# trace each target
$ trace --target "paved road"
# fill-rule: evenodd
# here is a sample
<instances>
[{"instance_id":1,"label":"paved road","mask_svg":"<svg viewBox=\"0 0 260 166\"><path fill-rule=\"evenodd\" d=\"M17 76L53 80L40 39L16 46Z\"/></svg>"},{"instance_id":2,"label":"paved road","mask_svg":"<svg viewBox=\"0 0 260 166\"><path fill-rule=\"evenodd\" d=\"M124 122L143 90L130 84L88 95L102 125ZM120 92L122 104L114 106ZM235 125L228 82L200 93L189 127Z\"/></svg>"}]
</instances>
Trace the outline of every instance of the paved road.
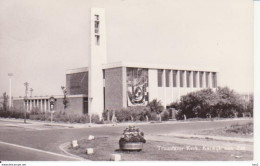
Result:
<instances>
[{"instance_id":1,"label":"paved road","mask_svg":"<svg viewBox=\"0 0 260 166\"><path fill-rule=\"evenodd\" d=\"M0 119L0 141L13 144L36 149L57 153L66 155L59 149L60 145L66 142L68 142L74 139L78 139L87 138L89 134L96 136L113 136L117 141L120 137L122 132L125 127L123 126L108 127L108 126L92 128L74 128L74 129L63 127L55 127L55 128L43 126L34 126L29 124L25 125L19 122L7 122ZM239 123L246 123L253 120L243 120L237 121L231 120L233 121L223 121L201 122L197 122L185 123L187 122L154 124L140 125L140 129L146 134L152 135L159 134L164 134L176 132L177 133L188 133L190 134L199 130L206 129L219 128ZM50 158L47 157L52 154L38 155L28 150L22 148L9 146L0 144L0 159L3 160L65 160L62 158L54 155Z\"/></svg>"},{"instance_id":2,"label":"paved road","mask_svg":"<svg viewBox=\"0 0 260 166\"><path fill-rule=\"evenodd\" d=\"M82 160L82 159L61 154L50 152L32 148L30 148L18 145L6 143L4 142L0 142L0 161L10 161L14 160L19 161L75 161Z\"/></svg>"}]
</instances>

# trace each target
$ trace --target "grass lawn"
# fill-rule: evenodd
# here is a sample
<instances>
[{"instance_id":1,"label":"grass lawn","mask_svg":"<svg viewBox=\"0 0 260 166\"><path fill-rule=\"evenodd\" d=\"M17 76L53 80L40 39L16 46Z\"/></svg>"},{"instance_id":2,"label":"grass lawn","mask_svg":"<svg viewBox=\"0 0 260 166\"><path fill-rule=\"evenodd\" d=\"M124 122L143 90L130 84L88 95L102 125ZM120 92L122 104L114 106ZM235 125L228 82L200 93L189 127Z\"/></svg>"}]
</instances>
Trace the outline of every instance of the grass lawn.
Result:
<instances>
[{"instance_id":1,"label":"grass lawn","mask_svg":"<svg viewBox=\"0 0 260 166\"><path fill-rule=\"evenodd\" d=\"M148 161L153 160L176 161L218 161L229 160L233 161L238 160L253 160L253 152L246 151L230 150L220 150L216 149L210 150L206 150L201 146L189 146L171 143L162 142L156 141L148 141L144 145L144 149L140 152L127 152L119 150L118 140L114 138L100 137L90 141L85 139L78 141L79 148L75 149L70 148L66 149L71 153L78 156L91 160L100 161L106 161L110 159L110 154L116 153L121 155L123 161ZM94 148L94 154L88 155L85 153L87 148Z\"/></svg>"},{"instance_id":2,"label":"grass lawn","mask_svg":"<svg viewBox=\"0 0 260 166\"><path fill-rule=\"evenodd\" d=\"M220 136L235 137L252 138L253 136L253 122L248 122L250 123L242 124L236 124L232 125L222 128L211 130L203 130L195 134L210 135Z\"/></svg>"}]
</instances>

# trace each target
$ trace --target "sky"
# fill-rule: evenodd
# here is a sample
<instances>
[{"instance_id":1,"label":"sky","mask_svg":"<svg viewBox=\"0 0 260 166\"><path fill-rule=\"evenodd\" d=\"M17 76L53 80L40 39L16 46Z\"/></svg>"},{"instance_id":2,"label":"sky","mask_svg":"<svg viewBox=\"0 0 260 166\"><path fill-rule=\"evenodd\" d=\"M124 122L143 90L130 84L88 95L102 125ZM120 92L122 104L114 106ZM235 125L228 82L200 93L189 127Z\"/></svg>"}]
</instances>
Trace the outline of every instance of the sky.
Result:
<instances>
[{"instance_id":1,"label":"sky","mask_svg":"<svg viewBox=\"0 0 260 166\"><path fill-rule=\"evenodd\" d=\"M248 0L124 0L8 0L0 0L0 95L9 91L8 73L13 73L12 82L12 95L16 97L25 95L24 82L29 82L29 88L34 88L33 95L38 96L63 94L60 87L66 85L65 76L67 70L87 66L90 52L90 7L105 8L106 12L107 56L108 62L116 62L121 61L154 64L170 64L178 66L193 66L205 68L215 68L219 70L218 82L220 86L227 86L241 93L253 92L253 1Z\"/></svg>"}]
</instances>

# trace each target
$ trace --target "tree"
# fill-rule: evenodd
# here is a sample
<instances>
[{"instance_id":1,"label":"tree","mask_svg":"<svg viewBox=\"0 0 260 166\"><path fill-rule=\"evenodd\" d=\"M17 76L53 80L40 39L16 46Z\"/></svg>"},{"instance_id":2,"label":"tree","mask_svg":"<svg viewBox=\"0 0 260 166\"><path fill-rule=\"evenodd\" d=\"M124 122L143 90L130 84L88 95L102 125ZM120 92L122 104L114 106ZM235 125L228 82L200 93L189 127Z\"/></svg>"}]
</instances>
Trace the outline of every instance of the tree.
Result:
<instances>
[{"instance_id":1,"label":"tree","mask_svg":"<svg viewBox=\"0 0 260 166\"><path fill-rule=\"evenodd\" d=\"M3 94L3 110L6 111L7 111L8 97L8 96L5 91Z\"/></svg>"},{"instance_id":2,"label":"tree","mask_svg":"<svg viewBox=\"0 0 260 166\"><path fill-rule=\"evenodd\" d=\"M187 118L192 118L197 117L204 118L209 116L212 117L225 117L223 118L234 117L236 113L238 116L242 116L242 114L246 112L250 112L252 116L252 113L253 101L246 103L246 101L241 99L241 97L236 92L232 90L227 87L223 87L223 88L218 87L216 91L217 92L215 92L210 89L201 90L199 91L190 93L181 97L181 99L179 102L175 102L170 105L171 108L174 108L178 110L177 119L181 119L185 114Z\"/></svg>"},{"instance_id":3,"label":"tree","mask_svg":"<svg viewBox=\"0 0 260 166\"><path fill-rule=\"evenodd\" d=\"M63 102L64 107L65 111L68 106L69 102L67 96L67 91L65 87L63 86L61 86L61 88L63 92L64 95Z\"/></svg>"},{"instance_id":4,"label":"tree","mask_svg":"<svg viewBox=\"0 0 260 166\"><path fill-rule=\"evenodd\" d=\"M155 99L150 102L148 102L150 103L146 106L151 109L149 110L152 112L154 112L159 115L164 109L164 107L162 105L160 99L158 102L157 99Z\"/></svg>"},{"instance_id":5,"label":"tree","mask_svg":"<svg viewBox=\"0 0 260 166\"><path fill-rule=\"evenodd\" d=\"M175 102L171 104L170 105L171 108L176 108L174 109L178 110L178 116L179 118L184 116L185 114L187 118L199 117L204 118L208 116L206 115L211 115L212 117L213 107L217 102L217 97L215 93L210 89L206 89L200 91L189 93L186 95L182 96L180 101L179 102Z\"/></svg>"},{"instance_id":6,"label":"tree","mask_svg":"<svg viewBox=\"0 0 260 166\"><path fill-rule=\"evenodd\" d=\"M237 112L240 116L245 110L246 106L245 101L243 101L240 97L235 91L230 89L227 87L222 87L224 88L218 87L216 93L218 97L218 102L214 107L215 112L218 116L219 117L226 117L224 118L230 117L234 117L234 114Z\"/></svg>"},{"instance_id":7,"label":"tree","mask_svg":"<svg viewBox=\"0 0 260 166\"><path fill-rule=\"evenodd\" d=\"M249 111L252 117L253 115L254 101L254 96L252 95L249 96L249 101L248 101L246 109L248 113Z\"/></svg>"}]
</instances>

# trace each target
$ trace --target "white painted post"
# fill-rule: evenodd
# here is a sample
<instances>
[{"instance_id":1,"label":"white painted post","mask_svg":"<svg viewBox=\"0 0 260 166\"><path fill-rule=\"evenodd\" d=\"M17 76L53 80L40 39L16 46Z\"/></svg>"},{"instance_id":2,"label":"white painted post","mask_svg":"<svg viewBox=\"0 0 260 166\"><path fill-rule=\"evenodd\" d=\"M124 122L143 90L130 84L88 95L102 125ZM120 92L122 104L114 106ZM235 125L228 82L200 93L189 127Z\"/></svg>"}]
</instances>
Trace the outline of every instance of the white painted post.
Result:
<instances>
[{"instance_id":1,"label":"white painted post","mask_svg":"<svg viewBox=\"0 0 260 166\"><path fill-rule=\"evenodd\" d=\"M89 154L93 154L94 152L93 148L87 148L86 153Z\"/></svg>"},{"instance_id":2,"label":"white painted post","mask_svg":"<svg viewBox=\"0 0 260 166\"><path fill-rule=\"evenodd\" d=\"M95 137L93 135L89 135L88 140L94 140Z\"/></svg>"},{"instance_id":3,"label":"white painted post","mask_svg":"<svg viewBox=\"0 0 260 166\"><path fill-rule=\"evenodd\" d=\"M121 155L119 154L111 154L110 159L112 161L120 161L121 159Z\"/></svg>"},{"instance_id":4,"label":"white painted post","mask_svg":"<svg viewBox=\"0 0 260 166\"><path fill-rule=\"evenodd\" d=\"M79 146L77 140L72 140L71 144L72 148L75 148Z\"/></svg>"}]
</instances>

